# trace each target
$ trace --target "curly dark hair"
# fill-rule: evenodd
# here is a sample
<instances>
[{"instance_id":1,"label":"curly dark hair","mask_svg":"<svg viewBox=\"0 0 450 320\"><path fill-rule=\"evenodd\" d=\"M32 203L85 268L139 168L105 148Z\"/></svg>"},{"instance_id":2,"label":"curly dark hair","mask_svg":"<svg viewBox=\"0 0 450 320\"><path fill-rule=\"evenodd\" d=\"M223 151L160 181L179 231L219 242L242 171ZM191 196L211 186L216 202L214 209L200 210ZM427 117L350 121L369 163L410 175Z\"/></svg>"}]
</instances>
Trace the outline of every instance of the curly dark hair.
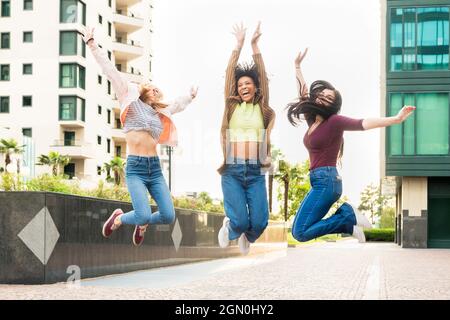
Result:
<instances>
[{"instance_id":1,"label":"curly dark hair","mask_svg":"<svg viewBox=\"0 0 450 320\"><path fill-rule=\"evenodd\" d=\"M245 76L250 77L253 81L255 85L256 88L260 88L259 74L256 66L254 63L248 64L250 63L242 63L244 64L239 64L235 69L234 73L235 79L235 83L237 84L238 80L243 77ZM236 85L235 91L236 89L236 94L237 92L237 87Z\"/></svg>"}]
</instances>

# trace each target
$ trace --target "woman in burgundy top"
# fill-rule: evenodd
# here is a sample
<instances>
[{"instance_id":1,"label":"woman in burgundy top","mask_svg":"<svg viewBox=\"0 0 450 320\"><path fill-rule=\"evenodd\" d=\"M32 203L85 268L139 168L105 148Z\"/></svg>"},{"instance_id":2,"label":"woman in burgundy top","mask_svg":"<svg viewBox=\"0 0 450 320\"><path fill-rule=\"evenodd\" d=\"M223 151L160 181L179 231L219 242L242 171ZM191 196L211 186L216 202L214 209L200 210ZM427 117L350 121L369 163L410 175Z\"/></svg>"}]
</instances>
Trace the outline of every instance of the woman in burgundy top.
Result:
<instances>
[{"instance_id":1,"label":"woman in burgundy top","mask_svg":"<svg viewBox=\"0 0 450 320\"><path fill-rule=\"evenodd\" d=\"M292 234L295 239L304 242L327 234L338 233L346 233L351 234L361 242L365 242L365 237L362 228L371 228L371 225L365 216L357 212L355 207L347 203L342 204L330 218L322 219L327 213L331 207L340 197L342 193L342 180L336 168L337 159L342 156L343 146L343 135L344 131L366 130L376 128L385 127L403 122L413 111L416 107L410 106L403 107L396 116L370 119L354 119L339 115L342 102L341 94L329 83L325 81L316 81L312 83L309 92L301 71L301 63L307 52L307 48L304 53L299 53L295 60L296 75L299 86L299 101L288 105L288 118L291 124L295 126L299 123L301 119L305 119L309 128L304 137L303 141L309 153L310 161L310 175L311 189L297 211L292 228Z\"/></svg>"}]
</instances>

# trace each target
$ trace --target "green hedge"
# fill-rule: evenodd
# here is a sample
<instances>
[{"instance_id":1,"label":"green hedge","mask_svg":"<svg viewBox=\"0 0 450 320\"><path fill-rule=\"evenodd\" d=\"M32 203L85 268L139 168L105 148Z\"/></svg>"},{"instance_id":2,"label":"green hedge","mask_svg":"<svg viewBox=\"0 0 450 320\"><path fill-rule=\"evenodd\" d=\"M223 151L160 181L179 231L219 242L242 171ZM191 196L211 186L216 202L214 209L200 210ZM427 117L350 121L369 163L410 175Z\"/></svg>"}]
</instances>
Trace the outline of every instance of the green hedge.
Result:
<instances>
[{"instance_id":1,"label":"green hedge","mask_svg":"<svg viewBox=\"0 0 450 320\"><path fill-rule=\"evenodd\" d=\"M392 242L394 241L395 231L393 228L387 228L385 229L376 229L364 230L366 241L377 241Z\"/></svg>"}]
</instances>

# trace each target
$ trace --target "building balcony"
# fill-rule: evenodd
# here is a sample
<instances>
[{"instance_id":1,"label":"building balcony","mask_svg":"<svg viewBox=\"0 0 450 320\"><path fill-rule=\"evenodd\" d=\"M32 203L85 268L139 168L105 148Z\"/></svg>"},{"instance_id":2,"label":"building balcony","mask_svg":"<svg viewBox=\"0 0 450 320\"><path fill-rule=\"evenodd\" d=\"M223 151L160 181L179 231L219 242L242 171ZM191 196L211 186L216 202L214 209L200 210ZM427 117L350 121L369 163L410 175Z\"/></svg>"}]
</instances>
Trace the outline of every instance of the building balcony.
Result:
<instances>
[{"instance_id":1,"label":"building balcony","mask_svg":"<svg viewBox=\"0 0 450 320\"><path fill-rule=\"evenodd\" d=\"M139 57L143 55L144 51L143 47L140 46L139 43L133 40L128 40L117 38L115 42L113 42L113 50L117 61L118 60L126 60L126 61L134 59Z\"/></svg>"},{"instance_id":2,"label":"building balcony","mask_svg":"<svg viewBox=\"0 0 450 320\"><path fill-rule=\"evenodd\" d=\"M125 79L131 82L137 83L139 84L143 82L144 81L144 77L140 72L136 72L136 71L134 72L121 72Z\"/></svg>"},{"instance_id":3,"label":"building balcony","mask_svg":"<svg viewBox=\"0 0 450 320\"><path fill-rule=\"evenodd\" d=\"M61 127L66 128L84 128L85 126L85 122L81 120L59 120L59 123Z\"/></svg>"},{"instance_id":4,"label":"building balcony","mask_svg":"<svg viewBox=\"0 0 450 320\"><path fill-rule=\"evenodd\" d=\"M144 22L142 18L138 17L133 14L129 12L125 12L124 10L119 11L118 9L118 12L114 13L113 16L113 21L115 25L116 31L117 32L125 33L129 33L134 32L144 27Z\"/></svg>"},{"instance_id":5,"label":"building balcony","mask_svg":"<svg viewBox=\"0 0 450 320\"><path fill-rule=\"evenodd\" d=\"M143 0L116 0L116 7L125 7L134 5L142 1Z\"/></svg>"},{"instance_id":6,"label":"building balcony","mask_svg":"<svg viewBox=\"0 0 450 320\"><path fill-rule=\"evenodd\" d=\"M125 132L120 128L113 128L112 131L111 136L114 141L119 142L125 142Z\"/></svg>"},{"instance_id":7,"label":"building balcony","mask_svg":"<svg viewBox=\"0 0 450 320\"><path fill-rule=\"evenodd\" d=\"M49 148L53 151L60 153L62 155L66 155L73 159L88 159L95 158L93 144L78 140L55 140L53 145Z\"/></svg>"}]
</instances>

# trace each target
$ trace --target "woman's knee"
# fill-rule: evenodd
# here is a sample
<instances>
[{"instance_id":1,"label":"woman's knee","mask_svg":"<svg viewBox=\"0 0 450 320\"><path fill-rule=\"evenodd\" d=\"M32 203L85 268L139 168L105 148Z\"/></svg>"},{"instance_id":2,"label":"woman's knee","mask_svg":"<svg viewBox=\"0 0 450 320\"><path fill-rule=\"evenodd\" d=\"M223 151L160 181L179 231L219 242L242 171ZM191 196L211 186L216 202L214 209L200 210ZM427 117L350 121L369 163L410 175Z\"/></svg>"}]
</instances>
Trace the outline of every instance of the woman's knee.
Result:
<instances>
[{"instance_id":1,"label":"woman's knee","mask_svg":"<svg viewBox=\"0 0 450 320\"><path fill-rule=\"evenodd\" d=\"M175 219L175 212L173 208L172 209L168 209L163 211L160 211L160 215L161 223L164 224L170 224L174 223Z\"/></svg>"},{"instance_id":2,"label":"woman's knee","mask_svg":"<svg viewBox=\"0 0 450 320\"><path fill-rule=\"evenodd\" d=\"M294 238L296 240L300 242L305 242L311 240L308 236L304 229L297 229L293 228L292 231L292 235Z\"/></svg>"}]
</instances>

